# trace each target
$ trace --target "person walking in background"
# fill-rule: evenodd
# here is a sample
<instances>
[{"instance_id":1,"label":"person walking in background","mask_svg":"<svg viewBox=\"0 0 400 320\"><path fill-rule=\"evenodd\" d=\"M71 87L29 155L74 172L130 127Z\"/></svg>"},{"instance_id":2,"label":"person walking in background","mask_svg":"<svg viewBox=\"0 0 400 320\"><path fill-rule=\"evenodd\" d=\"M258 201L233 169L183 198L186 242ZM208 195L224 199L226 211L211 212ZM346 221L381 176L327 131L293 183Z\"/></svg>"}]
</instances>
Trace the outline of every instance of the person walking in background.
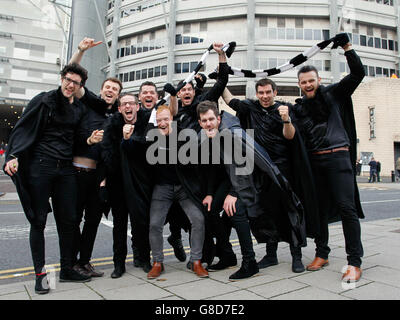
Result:
<instances>
[{"instance_id":1,"label":"person walking in background","mask_svg":"<svg viewBox=\"0 0 400 320\"><path fill-rule=\"evenodd\" d=\"M376 181L377 173L377 163L373 157L370 162L368 164L370 167L370 172L369 181L367 182L371 183L372 181L372 183Z\"/></svg>"}]
</instances>

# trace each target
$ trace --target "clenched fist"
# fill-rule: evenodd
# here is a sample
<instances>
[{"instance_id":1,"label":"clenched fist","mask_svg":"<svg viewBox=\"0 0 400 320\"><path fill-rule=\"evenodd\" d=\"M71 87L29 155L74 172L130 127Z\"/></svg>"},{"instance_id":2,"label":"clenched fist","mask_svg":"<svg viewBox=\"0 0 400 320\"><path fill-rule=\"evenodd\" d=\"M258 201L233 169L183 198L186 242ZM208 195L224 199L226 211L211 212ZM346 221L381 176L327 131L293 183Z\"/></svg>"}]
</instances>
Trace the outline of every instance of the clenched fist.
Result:
<instances>
[{"instance_id":1,"label":"clenched fist","mask_svg":"<svg viewBox=\"0 0 400 320\"><path fill-rule=\"evenodd\" d=\"M284 105L278 107L279 114L283 122L284 121L289 121L289 110L288 106Z\"/></svg>"},{"instance_id":2,"label":"clenched fist","mask_svg":"<svg viewBox=\"0 0 400 320\"><path fill-rule=\"evenodd\" d=\"M124 140L129 140L134 130L134 128L135 126L131 124L125 124L123 127L123 136Z\"/></svg>"}]
</instances>

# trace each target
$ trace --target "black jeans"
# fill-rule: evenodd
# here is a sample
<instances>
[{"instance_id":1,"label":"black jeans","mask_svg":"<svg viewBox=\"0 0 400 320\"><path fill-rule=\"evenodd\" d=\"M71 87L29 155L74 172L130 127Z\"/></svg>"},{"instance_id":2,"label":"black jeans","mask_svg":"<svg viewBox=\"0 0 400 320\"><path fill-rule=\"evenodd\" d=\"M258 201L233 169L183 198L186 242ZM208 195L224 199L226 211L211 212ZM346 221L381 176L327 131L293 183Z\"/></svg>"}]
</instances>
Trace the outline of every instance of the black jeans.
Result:
<instances>
[{"instance_id":1,"label":"black jeans","mask_svg":"<svg viewBox=\"0 0 400 320\"><path fill-rule=\"evenodd\" d=\"M75 227L74 248L74 263L79 263L82 267L90 261L97 233L98 227L100 223L102 215L102 211L101 202L99 198L99 185L100 183L97 175L97 171L94 169L87 172L82 170L76 172L77 184L77 223ZM84 215L84 224L81 232L80 225L80 224ZM78 254L79 252L79 260L77 260Z\"/></svg>"},{"instance_id":2,"label":"black jeans","mask_svg":"<svg viewBox=\"0 0 400 320\"><path fill-rule=\"evenodd\" d=\"M216 239L216 246L220 256L220 259L234 255L231 243L229 242L230 230L230 226L234 227L238 236L242 256L243 260L249 261L255 258L249 222L247 214L246 208L242 201L238 198L235 205L236 211L232 217L227 218L226 214L221 218L219 214L223 209L223 205L230 188L230 182L222 182L219 186L214 195L211 210L208 214L207 223L208 221L210 231Z\"/></svg>"},{"instance_id":3,"label":"black jeans","mask_svg":"<svg viewBox=\"0 0 400 320\"><path fill-rule=\"evenodd\" d=\"M348 264L353 266L360 267L363 254L363 249L361 241L361 229L359 220L356 209L354 198L354 180L349 151L340 151L334 153L318 155L312 155L311 160L312 168L319 202L320 216L320 235L315 238L316 248L316 256L327 260L330 250L328 243L329 236L328 225L329 213L331 209L335 209L339 211L341 218L345 241L345 247L348 258Z\"/></svg>"},{"instance_id":4,"label":"black jeans","mask_svg":"<svg viewBox=\"0 0 400 320\"><path fill-rule=\"evenodd\" d=\"M29 191L31 198L31 204L35 217L31 223L30 234L30 244L35 273L41 273L45 263L45 245L44 230L46 225L47 215L50 211L49 198L52 197L52 206L56 223L59 239L61 269L72 267L73 253L73 245L74 227L77 221L76 208L76 181L75 172L71 161L63 161L41 158L35 158L31 160L29 171Z\"/></svg>"}]
</instances>

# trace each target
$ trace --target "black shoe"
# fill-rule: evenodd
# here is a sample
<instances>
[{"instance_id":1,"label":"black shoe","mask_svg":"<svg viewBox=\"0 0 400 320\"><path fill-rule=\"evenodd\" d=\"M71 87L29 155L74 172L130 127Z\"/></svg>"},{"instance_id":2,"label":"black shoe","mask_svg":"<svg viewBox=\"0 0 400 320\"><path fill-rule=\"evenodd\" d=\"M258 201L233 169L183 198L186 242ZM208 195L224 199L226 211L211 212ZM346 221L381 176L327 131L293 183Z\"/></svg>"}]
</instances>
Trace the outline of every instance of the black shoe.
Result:
<instances>
[{"instance_id":1,"label":"black shoe","mask_svg":"<svg viewBox=\"0 0 400 320\"><path fill-rule=\"evenodd\" d=\"M305 268L301 260L301 257L293 257L292 262L292 271L295 273L301 273L305 271Z\"/></svg>"},{"instance_id":2,"label":"black shoe","mask_svg":"<svg viewBox=\"0 0 400 320\"><path fill-rule=\"evenodd\" d=\"M265 255L258 263L258 267L261 269L266 268L271 266L279 264L276 256L271 256Z\"/></svg>"},{"instance_id":3,"label":"black shoe","mask_svg":"<svg viewBox=\"0 0 400 320\"><path fill-rule=\"evenodd\" d=\"M234 281L244 279L251 277L259 272L259 268L257 263L254 259L250 261L243 261L240 269L229 277L229 280Z\"/></svg>"},{"instance_id":4,"label":"black shoe","mask_svg":"<svg viewBox=\"0 0 400 320\"><path fill-rule=\"evenodd\" d=\"M50 290L47 279L47 275L45 272L38 275L36 275L35 289L35 293L40 294L47 294Z\"/></svg>"},{"instance_id":5,"label":"black shoe","mask_svg":"<svg viewBox=\"0 0 400 320\"><path fill-rule=\"evenodd\" d=\"M234 255L228 258L221 258L218 262L218 263L211 265L207 267L207 270L212 271L216 271L225 269L237 265L237 262L236 255Z\"/></svg>"},{"instance_id":6,"label":"black shoe","mask_svg":"<svg viewBox=\"0 0 400 320\"><path fill-rule=\"evenodd\" d=\"M91 276L87 270L83 267L82 268L79 264L75 264L72 269L78 273L85 276Z\"/></svg>"},{"instance_id":7,"label":"black shoe","mask_svg":"<svg viewBox=\"0 0 400 320\"><path fill-rule=\"evenodd\" d=\"M175 239L171 237L173 236L169 236L167 239L168 243L173 247L175 256L179 261L184 262L186 259L186 254L181 239Z\"/></svg>"},{"instance_id":8,"label":"black shoe","mask_svg":"<svg viewBox=\"0 0 400 320\"><path fill-rule=\"evenodd\" d=\"M59 281L62 282L77 282L81 283L83 282L87 282L91 280L91 277L87 275L82 274L78 272L71 268L62 268L59 275Z\"/></svg>"},{"instance_id":9,"label":"black shoe","mask_svg":"<svg viewBox=\"0 0 400 320\"><path fill-rule=\"evenodd\" d=\"M113 279L120 278L126 271L126 270L124 265L116 265L114 268L114 270L111 275L111 278L115 278Z\"/></svg>"},{"instance_id":10,"label":"black shoe","mask_svg":"<svg viewBox=\"0 0 400 320\"><path fill-rule=\"evenodd\" d=\"M132 245L133 257L133 261L134 267L141 267L139 257L139 249L133 246Z\"/></svg>"},{"instance_id":11,"label":"black shoe","mask_svg":"<svg viewBox=\"0 0 400 320\"><path fill-rule=\"evenodd\" d=\"M142 263L142 268L145 273L147 273L152 269L152 265L151 265L150 261L147 261Z\"/></svg>"},{"instance_id":12,"label":"black shoe","mask_svg":"<svg viewBox=\"0 0 400 320\"><path fill-rule=\"evenodd\" d=\"M192 270L192 262L190 261L189 260L186 266L187 269Z\"/></svg>"}]
</instances>

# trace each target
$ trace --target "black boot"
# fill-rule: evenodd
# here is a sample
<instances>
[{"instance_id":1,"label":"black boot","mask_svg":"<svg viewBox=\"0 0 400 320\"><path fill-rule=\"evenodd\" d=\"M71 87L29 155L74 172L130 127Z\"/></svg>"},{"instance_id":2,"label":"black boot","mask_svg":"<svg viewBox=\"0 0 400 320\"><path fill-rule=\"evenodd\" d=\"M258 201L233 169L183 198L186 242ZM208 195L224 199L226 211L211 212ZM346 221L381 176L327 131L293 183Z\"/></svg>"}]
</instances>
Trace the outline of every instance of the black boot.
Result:
<instances>
[{"instance_id":1,"label":"black boot","mask_svg":"<svg viewBox=\"0 0 400 320\"><path fill-rule=\"evenodd\" d=\"M184 262L186 259L186 255L182 242L182 241L183 240L174 238L171 236L170 235L167 239L168 243L173 247L175 256L179 261Z\"/></svg>"},{"instance_id":2,"label":"black boot","mask_svg":"<svg viewBox=\"0 0 400 320\"><path fill-rule=\"evenodd\" d=\"M277 251L278 243L267 243L266 248L266 253L267 253L258 263L258 267L261 269L269 267L278 264L277 253Z\"/></svg>"},{"instance_id":3,"label":"black boot","mask_svg":"<svg viewBox=\"0 0 400 320\"><path fill-rule=\"evenodd\" d=\"M113 279L119 278L126 272L125 265L126 264L115 264L114 269L111 275L111 278L115 278Z\"/></svg>"},{"instance_id":4,"label":"black boot","mask_svg":"<svg viewBox=\"0 0 400 320\"><path fill-rule=\"evenodd\" d=\"M301 259L302 259L301 247L293 247L292 245L290 246L290 250L292 257L292 271L295 273L301 273L305 271L305 268L303 264Z\"/></svg>"},{"instance_id":5,"label":"black boot","mask_svg":"<svg viewBox=\"0 0 400 320\"><path fill-rule=\"evenodd\" d=\"M243 279L248 278L258 273L259 272L259 268L257 263L255 259L251 259L253 260L243 260L242 263L241 268L236 272L229 277L229 280L234 281Z\"/></svg>"},{"instance_id":6,"label":"black boot","mask_svg":"<svg viewBox=\"0 0 400 320\"><path fill-rule=\"evenodd\" d=\"M234 255L224 257L220 257L222 258L215 264L211 265L207 267L207 270L212 271L216 271L225 269L237 265L237 259L235 254L232 254Z\"/></svg>"},{"instance_id":7,"label":"black boot","mask_svg":"<svg viewBox=\"0 0 400 320\"><path fill-rule=\"evenodd\" d=\"M45 271L39 274L36 274L35 291L35 293L40 294L47 294L50 290L48 283L47 276L46 272Z\"/></svg>"},{"instance_id":8,"label":"black boot","mask_svg":"<svg viewBox=\"0 0 400 320\"><path fill-rule=\"evenodd\" d=\"M134 268L135 267L141 267L141 265L139 259L139 249L136 247L132 245L133 259Z\"/></svg>"}]
</instances>

